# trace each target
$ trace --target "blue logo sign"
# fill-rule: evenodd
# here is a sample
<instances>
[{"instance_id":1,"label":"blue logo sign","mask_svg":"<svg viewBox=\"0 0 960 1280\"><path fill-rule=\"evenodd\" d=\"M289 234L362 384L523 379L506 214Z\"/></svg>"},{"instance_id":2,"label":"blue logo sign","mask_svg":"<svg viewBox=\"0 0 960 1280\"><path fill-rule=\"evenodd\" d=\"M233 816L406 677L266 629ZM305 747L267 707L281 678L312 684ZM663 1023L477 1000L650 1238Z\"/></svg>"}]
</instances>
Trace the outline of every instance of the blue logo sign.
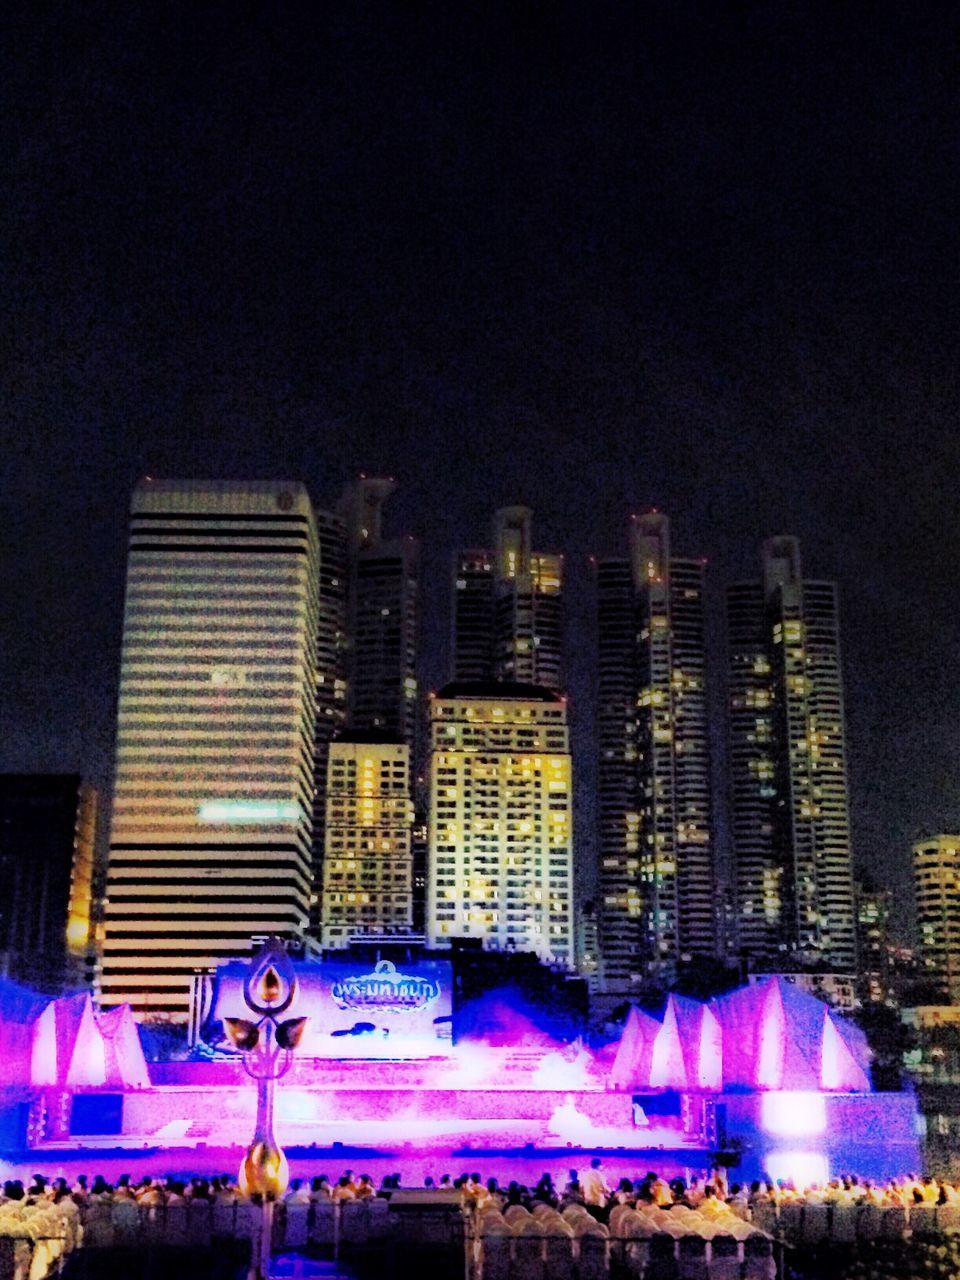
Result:
<instances>
[{"instance_id":1,"label":"blue logo sign","mask_svg":"<svg viewBox=\"0 0 960 1280\"><path fill-rule=\"evenodd\" d=\"M394 964L389 961L380 961L371 974L347 977L332 984L331 993L336 1004L343 1009L392 1012L397 1013L421 1010L437 1000L440 994L440 983L417 975L398 973Z\"/></svg>"}]
</instances>

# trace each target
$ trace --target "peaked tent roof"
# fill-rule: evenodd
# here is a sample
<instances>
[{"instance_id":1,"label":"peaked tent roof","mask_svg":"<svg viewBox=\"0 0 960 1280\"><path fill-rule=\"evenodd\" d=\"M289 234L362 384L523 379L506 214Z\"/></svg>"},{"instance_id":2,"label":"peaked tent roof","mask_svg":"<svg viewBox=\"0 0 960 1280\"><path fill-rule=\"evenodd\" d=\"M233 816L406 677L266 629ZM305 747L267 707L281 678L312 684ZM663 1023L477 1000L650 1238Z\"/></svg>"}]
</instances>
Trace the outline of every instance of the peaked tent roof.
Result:
<instances>
[{"instance_id":1,"label":"peaked tent roof","mask_svg":"<svg viewBox=\"0 0 960 1280\"><path fill-rule=\"evenodd\" d=\"M128 1004L100 1014L95 1012L89 992L49 1001L29 1027L29 1050L24 1054L19 1082L29 1081L33 1086L137 1088L149 1087L150 1079L137 1027Z\"/></svg>"},{"instance_id":2,"label":"peaked tent roof","mask_svg":"<svg viewBox=\"0 0 960 1280\"><path fill-rule=\"evenodd\" d=\"M145 1088L150 1086L151 1081L138 1030L130 1005L125 1004L97 1014L97 1023L104 1042L106 1071L108 1082L119 1081L127 1088Z\"/></svg>"},{"instance_id":3,"label":"peaked tent roof","mask_svg":"<svg viewBox=\"0 0 960 1280\"><path fill-rule=\"evenodd\" d=\"M610 1071L610 1081L617 1089L629 1089L633 1087L646 1086L649 1082L651 1058L654 1040L660 1029L660 1024L654 1017L631 1005Z\"/></svg>"},{"instance_id":4,"label":"peaked tent roof","mask_svg":"<svg viewBox=\"0 0 960 1280\"><path fill-rule=\"evenodd\" d=\"M722 1026L724 1086L793 1090L818 1090L822 1088L869 1091L869 1054L863 1034L854 1025L831 1010L824 1002L776 974L759 983L739 989L717 998L711 1005ZM825 1035L831 1056L825 1077L824 1068Z\"/></svg>"}]
</instances>

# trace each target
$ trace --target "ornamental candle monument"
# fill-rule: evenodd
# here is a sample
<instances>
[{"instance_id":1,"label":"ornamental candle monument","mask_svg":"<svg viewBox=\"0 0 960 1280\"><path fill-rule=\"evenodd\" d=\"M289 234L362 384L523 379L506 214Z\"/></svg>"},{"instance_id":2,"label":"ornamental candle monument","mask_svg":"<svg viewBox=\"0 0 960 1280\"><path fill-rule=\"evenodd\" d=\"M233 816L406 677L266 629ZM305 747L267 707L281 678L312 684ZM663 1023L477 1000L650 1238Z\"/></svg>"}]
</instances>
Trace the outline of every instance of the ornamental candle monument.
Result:
<instances>
[{"instance_id":1,"label":"ornamental candle monument","mask_svg":"<svg viewBox=\"0 0 960 1280\"><path fill-rule=\"evenodd\" d=\"M298 992L298 982L294 967L280 941L272 936L258 956L253 958L243 984L244 1001L254 1020L223 1017L224 1030L232 1046L242 1054L245 1070L257 1083L257 1115L254 1135L239 1170L239 1182L243 1194L263 1201L259 1241L255 1241L250 1280L265 1280L269 1276L273 1207L287 1187L289 1173L287 1160L274 1135L273 1126L276 1083L290 1068L294 1051L299 1043L307 1021L305 1017L280 1020L293 1004Z\"/></svg>"}]
</instances>

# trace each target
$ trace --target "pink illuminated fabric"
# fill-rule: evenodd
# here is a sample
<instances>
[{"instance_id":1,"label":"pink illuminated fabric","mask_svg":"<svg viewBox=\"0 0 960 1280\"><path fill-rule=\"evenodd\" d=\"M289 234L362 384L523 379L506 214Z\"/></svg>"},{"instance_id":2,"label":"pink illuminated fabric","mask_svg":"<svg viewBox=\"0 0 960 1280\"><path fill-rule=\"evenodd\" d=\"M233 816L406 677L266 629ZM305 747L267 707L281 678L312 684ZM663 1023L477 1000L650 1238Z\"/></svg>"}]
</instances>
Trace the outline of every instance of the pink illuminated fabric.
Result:
<instances>
[{"instance_id":1,"label":"pink illuminated fabric","mask_svg":"<svg viewBox=\"0 0 960 1280\"><path fill-rule=\"evenodd\" d=\"M629 1012L610 1072L610 1082L614 1088L627 1090L649 1087L651 1064L654 1041L660 1029L660 1022L633 1005Z\"/></svg>"},{"instance_id":2,"label":"pink illuminated fabric","mask_svg":"<svg viewBox=\"0 0 960 1280\"><path fill-rule=\"evenodd\" d=\"M773 980L767 986L762 1008L759 1040L754 1083L760 1089L783 1089L786 1030L786 1020L779 983Z\"/></svg>"},{"instance_id":3,"label":"pink illuminated fabric","mask_svg":"<svg viewBox=\"0 0 960 1280\"><path fill-rule=\"evenodd\" d=\"M663 1023L654 1040L650 1074L650 1084L652 1088L685 1089L688 1085L687 1073L677 1016L676 1004L671 996L666 1005Z\"/></svg>"},{"instance_id":4,"label":"pink illuminated fabric","mask_svg":"<svg viewBox=\"0 0 960 1280\"><path fill-rule=\"evenodd\" d=\"M129 1005L121 1005L97 1015L97 1022L104 1044L107 1082L127 1088L140 1089L149 1087L151 1082L137 1027Z\"/></svg>"},{"instance_id":5,"label":"pink illuminated fabric","mask_svg":"<svg viewBox=\"0 0 960 1280\"><path fill-rule=\"evenodd\" d=\"M100 1014L95 1013L90 995L85 993L50 1001L33 1021L30 1032L29 1082L36 1087L58 1087L137 1089L149 1087L150 1079L137 1028L128 1005Z\"/></svg>"},{"instance_id":6,"label":"pink illuminated fabric","mask_svg":"<svg viewBox=\"0 0 960 1280\"><path fill-rule=\"evenodd\" d=\"M106 1057L104 1041L95 1017L90 996L78 997L82 1002L66 1073L66 1085L76 1087L97 1087L107 1084Z\"/></svg>"},{"instance_id":7,"label":"pink illuminated fabric","mask_svg":"<svg viewBox=\"0 0 960 1280\"><path fill-rule=\"evenodd\" d=\"M866 1073L859 1064L829 1010L825 1009L823 1017L821 1085L824 1090L869 1091L870 1085Z\"/></svg>"},{"instance_id":8,"label":"pink illuminated fabric","mask_svg":"<svg viewBox=\"0 0 960 1280\"><path fill-rule=\"evenodd\" d=\"M34 1023L33 1028L30 1068L30 1082L35 1086L55 1085L59 1082L58 1068L56 1003L50 1002Z\"/></svg>"},{"instance_id":9,"label":"pink illuminated fabric","mask_svg":"<svg viewBox=\"0 0 960 1280\"><path fill-rule=\"evenodd\" d=\"M709 1006L721 1026L723 1087L804 1091L823 1089L869 1091L869 1054L864 1035L853 1023L828 1009L824 1002L781 977L775 976L719 997ZM824 1030L827 1016L830 1021L830 1032Z\"/></svg>"},{"instance_id":10,"label":"pink illuminated fabric","mask_svg":"<svg viewBox=\"0 0 960 1280\"><path fill-rule=\"evenodd\" d=\"M701 1012L698 1049L697 1074L697 1083L701 1089L719 1091L723 1089L723 1063L722 1032L719 1021L709 1006L703 1006Z\"/></svg>"}]
</instances>

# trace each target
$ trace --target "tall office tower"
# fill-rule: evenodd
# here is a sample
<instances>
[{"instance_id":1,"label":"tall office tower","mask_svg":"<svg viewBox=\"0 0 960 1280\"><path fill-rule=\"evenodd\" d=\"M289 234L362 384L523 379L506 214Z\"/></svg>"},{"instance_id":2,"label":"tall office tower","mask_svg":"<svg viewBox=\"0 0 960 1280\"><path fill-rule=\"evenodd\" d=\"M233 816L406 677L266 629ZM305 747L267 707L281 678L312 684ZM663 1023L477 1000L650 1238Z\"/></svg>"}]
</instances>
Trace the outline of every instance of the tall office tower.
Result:
<instances>
[{"instance_id":1,"label":"tall office tower","mask_svg":"<svg viewBox=\"0 0 960 1280\"><path fill-rule=\"evenodd\" d=\"M499 509L495 514L493 548L458 552L454 563L454 679L459 680L499 680L531 683L555 690L563 688L563 556L531 551L532 511L518 506Z\"/></svg>"},{"instance_id":2,"label":"tall office tower","mask_svg":"<svg viewBox=\"0 0 960 1280\"><path fill-rule=\"evenodd\" d=\"M718 890L713 851L703 603L704 561L671 556L668 518L654 511L632 521L630 560L602 560L597 567L598 617L599 847L603 973L607 991L618 993L671 981L680 963L717 956Z\"/></svg>"},{"instance_id":3,"label":"tall office tower","mask_svg":"<svg viewBox=\"0 0 960 1280\"><path fill-rule=\"evenodd\" d=\"M313 885L310 908L310 933L319 938L321 929L323 868L329 747L332 740L344 726L347 709L347 603L348 579L346 528L342 517L316 509L319 555L317 654L317 714L314 763L313 852Z\"/></svg>"},{"instance_id":4,"label":"tall office tower","mask_svg":"<svg viewBox=\"0 0 960 1280\"><path fill-rule=\"evenodd\" d=\"M554 691L564 687L563 636L562 556L531 551L531 512L522 506L500 509L495 517L496 578L495 619L495 674L498 679L532 683Z\"/></svg>"},{"instance_id":5,"label":"tall office tower","mask_svg":"<svg viewBox=\"0 0 960 1280\"><path fill-rule=\"evenodd\" d=\"M56 995L81 985L88 976L88 957L94 945L92 910L97 792L78 775L12 775L0 775L0 936L0 972L6 977Z\"/></svg>"},{"instance_id":6,"label":"tall office tower","mask_svg":"<svg viewBox=\"0 0 960 1280\"><path fill-rule=\"evenodd\" d=\"M729 723L733 842L736 868L738 942L742 955L759 963L820 963L849 974L856 969L856 931L847 796L844 717L836 585L802 578L798 540L779 536L764 543L761 582L734 585L728 591Z\"/></svg>"},{"instance_id":7,"label":"tall office tower","mask_svg":"<svg viewBox=\"0 0 960 1280\"><path fill-rule=\"evenodd\" d=\"M430 797L427 935L430 946L446 946L455 938L479 938L488 949L535 952L542 960L570 965L574 962L575 930L572 876L572 820L571 765L565 700L541 687L513 683L452 682L430 700Z\"/></svg>"},{"instance_id":8,"label":"tall office tower","mask_svg":"<svg viewBox=\"0 0 960 1280\"><path fill-rule=\"evenodd\" d=\"M418 584L418 547L414 538L382 539L382 507L396 487L394 480L363 477L345 488L338 509L346 524L349 570L348 722L351 728L378 731L387 737L398 737L411 748L416 763L420 715L417 672Z\"/></svg>"},{"instance_id":9,"label":"tall office tower","mask_svg":"<svg viewBox=\"0 0 960 1280\"><path fill-rule=\"evenodd\" d=\"M495 637L494 633L495 599L494 555L489 549L475 549L455 553L454 567L453 640L453 680L493 680L495 671Z\"/></svg>"},{"instance_id":10,"label":"tall office tower","mask_svg":"<svg viewBox=\"0 0 960 1280\"><path fill-rule=\"evenodd\" d=\"M306 490L296 483L144 480L133 493L120 686L117 758L100 992L102 1006L131 1002L138 1018L186 1021L192 975L247 952L253 935L299 936L307 926L311 883L311 845L317 674L319 552L315 519Z\"/></svg>"},{"instance_id":11,"label":"tall office tower","mask_svg":"<svg viewBox=\"0 0 960 1280\"><path fill-rule=\"evenodd\" d=\"M922 973L940 987L946 1000L952 1003L960 1003L960 835L938 834L913 844L913 862Z\"/></svg>"},{"instance_id":12,"label":"tall office tower","mask_svg":"<svg viewBox=\"0 0 960 1280\"><path fill-rule=\"evenodd\" d=\"M886 1002L891 995L893 970L892 959L893 945L889 929L892 900L891 890L879 887L860 879L855 881L859 991L861 1000L876 1003Z\"/></svg>"},{"instance_id":13,"label":"tall office tower","mask_svg":"<svg viewBox=\"0 0 960 1280\"><path fill-rule=\"evenodd\" d=\"M413 819L410 771L410 747L398 741L386 742L367 731L346 731L330 745L323 889L324 910L323 947L341 948L366 935L409 934L412 928L412 868L411 835Z\"/></svg>"}]
</instances>

